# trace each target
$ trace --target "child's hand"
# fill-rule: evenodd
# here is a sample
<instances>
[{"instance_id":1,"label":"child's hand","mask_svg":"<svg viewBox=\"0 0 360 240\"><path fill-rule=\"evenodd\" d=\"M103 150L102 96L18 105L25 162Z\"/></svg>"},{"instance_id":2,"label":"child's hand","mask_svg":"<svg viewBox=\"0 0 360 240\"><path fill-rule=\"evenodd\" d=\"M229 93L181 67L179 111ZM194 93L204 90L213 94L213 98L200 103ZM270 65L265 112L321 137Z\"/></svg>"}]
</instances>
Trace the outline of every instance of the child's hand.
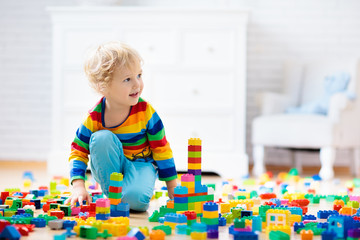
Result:
<instances>
[{"instance_id":1,"label":"child's hand","mask_svg":"<svg viewBox=\"0 0 360 240\"><path fill-rule=\"evenodd\" d=\"M177 179L175 179L173 180L167 181L166 183L168 191L168 195L170 199L173 199L174 197L174 189L177 185Z\"/></svg>"},{"instance_id":2,"label":"child's hand","mask_svg":"<svg viewBox=\"0 0 360 240\"><path fill-rule=\"evenodd\" d=\"M74 180L72 184L73 184L73 188L72 195L67 199L66 200L64 204L68 204L70 201L70 203L72 206L76 205L76 202L79 202L80 206L83 205L83 200L85 200L89 203L91 202L91 198L85 187L85 184L83 180L79 179L78 180Z\"/></svg>"}]
</instances>

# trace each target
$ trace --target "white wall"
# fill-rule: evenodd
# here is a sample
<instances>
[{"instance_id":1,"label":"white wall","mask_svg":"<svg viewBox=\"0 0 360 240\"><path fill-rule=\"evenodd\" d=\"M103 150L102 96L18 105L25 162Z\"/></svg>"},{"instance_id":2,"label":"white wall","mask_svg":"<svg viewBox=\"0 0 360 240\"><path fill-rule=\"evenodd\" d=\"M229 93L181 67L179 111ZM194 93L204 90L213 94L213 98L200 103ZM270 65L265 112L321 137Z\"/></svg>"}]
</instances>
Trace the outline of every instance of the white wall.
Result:
<instances>
[{"instance_id":1,"label":"white wall","mask_svg":"<svg viewBox=\"0 0 360 240\"><path fill-rule=\"evenodd\" d=\"M282 62L288 58L310 58L320 56L327 56L332 57L352 55L360 56L360 1L354 0L212 0L122 0L122 5L171 6L226 6L247 7L251 9L251 15L248 34L248 65L247 69L248 79L247 127L248 151L251 156L250 135L251 121L258 113L254 100L257 92L264 90L281 91ZM63 0L59 1L51 0L18 0L14 1L6 0L0 0L0 126L0 159L45 160L50 145L51 85L51 29L49 17L45 10L45 6L64 5L75 5L80 1ZM287 162L288 153L284 151L272 150L269 161L281 163ZM317 158L317 154L302 154L308 163ZM349 153L345 151L340 153L340 157L348 157Z\"/></svg>"}]
</instances>

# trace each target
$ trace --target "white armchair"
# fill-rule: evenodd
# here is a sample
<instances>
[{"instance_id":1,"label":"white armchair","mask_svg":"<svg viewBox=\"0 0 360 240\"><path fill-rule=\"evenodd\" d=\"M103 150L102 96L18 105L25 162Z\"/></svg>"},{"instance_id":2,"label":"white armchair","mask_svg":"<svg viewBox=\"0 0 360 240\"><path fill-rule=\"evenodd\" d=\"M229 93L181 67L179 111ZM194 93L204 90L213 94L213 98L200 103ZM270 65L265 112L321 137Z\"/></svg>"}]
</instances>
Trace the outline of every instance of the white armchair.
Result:
<instances>
[{"instance_id":1,"label":"white armchair","mask_svg":"<svg viewBox=\"0 0 360 240\"><path fill-rule=\"evenodd\" d=\"M257 177L266 171L264 162L265 156L265 147L280 147L292 149L320 149L320 156L321 168L319 174L322 179L331 179L334 175L333 166L335 158L336 149L344 148L353 150L354 156L354 164L351 168L354 175L359 175L360 159L360 65L358 60L346 61L341 60L333 61L310 61L303 63L289 61L284 66L284 89L283 93L275 93L265 92L259 96L258 101L261 111L261 115L253 120L252 127L252 139L254 164L253 173ZM292 106L298 106L310 102L318 97L323 91L323 83L324 77L338 71L346 71L352 76L348 87L348 91L356 94L355 100L350 100L346 93L338 93L333 95L330 100L329 110L327 115L314 114L286 114L285 109Z\"/></svg>"}]
</instances>

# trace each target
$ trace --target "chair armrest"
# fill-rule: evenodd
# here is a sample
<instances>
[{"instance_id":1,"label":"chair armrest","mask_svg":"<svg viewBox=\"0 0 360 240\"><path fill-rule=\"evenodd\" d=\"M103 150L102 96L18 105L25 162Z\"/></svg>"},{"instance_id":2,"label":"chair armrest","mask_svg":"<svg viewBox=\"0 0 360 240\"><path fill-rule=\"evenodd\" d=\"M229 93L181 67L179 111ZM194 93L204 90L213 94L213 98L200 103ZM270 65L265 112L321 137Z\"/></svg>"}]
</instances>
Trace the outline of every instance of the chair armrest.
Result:
<instances>
[{"instance_id":1,"label":"chair armrest","mask_svg":"<svg viewBox=\"0 0 360 240\"><path fill-rule=\"evenodd\" d=\"M273 92L264 92L262 93L261 93L256 96L256 100L257 104L260 109L261 116L262 115L266 115L279 113L283 113L287 107L289 107L290 103L290 99L287 95Z\"/></svg>"},{"instance_id":2,"label":"chair armrest","mask_svg":"<svg viewBox=\"0 0 360 240\"><path fill-rule=\"evenodd\" d=\"M344 109L348 109L350 110L352 104L348 97L346 93L337 93L332 96L331 95L329 106L328 116L331 120L333 122L337 122L340 120L342 111L346 110Z\"/></svg>"}]
</instances>

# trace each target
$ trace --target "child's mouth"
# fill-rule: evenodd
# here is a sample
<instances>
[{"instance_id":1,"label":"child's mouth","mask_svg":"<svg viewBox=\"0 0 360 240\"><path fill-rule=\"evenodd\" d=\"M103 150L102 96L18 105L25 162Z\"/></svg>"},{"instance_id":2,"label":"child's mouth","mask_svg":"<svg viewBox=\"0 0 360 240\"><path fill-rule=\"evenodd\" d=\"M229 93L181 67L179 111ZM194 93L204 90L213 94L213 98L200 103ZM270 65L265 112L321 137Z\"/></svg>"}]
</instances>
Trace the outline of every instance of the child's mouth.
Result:
<instances>
[{"instance_id":1,"label":"child's mouth","mask_svg":"<svg viewBox=\"0 0 360 240\"><path fill-rule=\"evenodd\" d=\"M135 93L133 93L128 96L132 97L137 97L139 93L137 92Z\"/></svg>"}]
</instances>

